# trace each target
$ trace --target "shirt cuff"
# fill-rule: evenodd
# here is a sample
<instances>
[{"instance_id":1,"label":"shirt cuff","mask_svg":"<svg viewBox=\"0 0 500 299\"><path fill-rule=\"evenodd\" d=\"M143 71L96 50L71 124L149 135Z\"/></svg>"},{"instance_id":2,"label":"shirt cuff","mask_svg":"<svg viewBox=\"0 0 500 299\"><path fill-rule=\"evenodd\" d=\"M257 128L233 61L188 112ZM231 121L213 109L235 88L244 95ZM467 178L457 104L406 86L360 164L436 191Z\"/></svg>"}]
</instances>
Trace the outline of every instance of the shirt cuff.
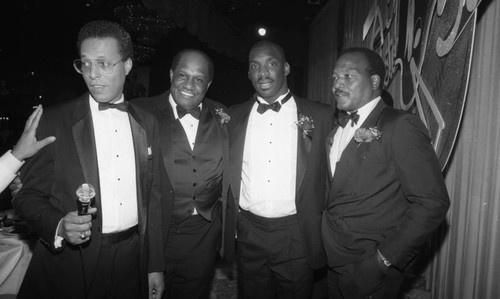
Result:
<instances>
[{"instance_id":1,"label":"shirt cuff","mask_svg":"<svg viewBox=\"0 0 500 299\"><path fill-rule=\"evenodd\" d=\"M58 235L58 233L62 220L63 219L61 219L58 224L56 230L54 240L54 247L57 249L62 247L62 242L64 239L64 238Z\"/></svg>"},{"instance_id":2,"label":"shirt cuff","mask_svg":"<svg viewBox=\"0 0 500 299\"><path fill-rule=\"evenodd\" d=\"M380 251L377 248L377 253L379 258L386 267L390 267L392 265L390 261L382 255Z\"/></svg>"},{"instance_id":3,"label":"shirt cuff","mask_svg":"<svg viewBox=\"0 0 500 299\"><path fill-rule=\"evenodd\" d=\"M9 172L13 174L16 174L17 172L21 167L24 163L24 161L20 161L12 155L11 150L9 150L1 157L0 158L0 165L1 165Z\"/></svg>"}]
</instances>

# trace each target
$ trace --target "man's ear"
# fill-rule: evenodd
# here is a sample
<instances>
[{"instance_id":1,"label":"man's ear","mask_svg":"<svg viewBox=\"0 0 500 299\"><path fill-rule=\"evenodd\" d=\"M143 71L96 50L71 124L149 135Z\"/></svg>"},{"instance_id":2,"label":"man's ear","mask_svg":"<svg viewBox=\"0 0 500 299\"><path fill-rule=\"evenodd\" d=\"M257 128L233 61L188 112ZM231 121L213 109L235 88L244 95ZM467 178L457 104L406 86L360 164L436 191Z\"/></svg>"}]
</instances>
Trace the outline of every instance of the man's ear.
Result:
<instances>
[{"instance_id":1,"label":"man's ear","mask_svg":"<svg viewBox=\"0 0 500 299\"><path fill-rule=\"evenodd\" d=\"M371 76L372 88L372 90L376 90L380 88L379 87L381 83L381 79L379 75L375 74Z\"/></svg>"},{"instance_id":2,"label":"man's ear","mask_svg":"<svg viewBox=\"0 0 500 299\"><path fill-rule=\"evenodd\" d=\"M288 62L285 62L284 66L285 70L285 76L288 76L290 72L291 69L290 66Z\"/></svg>"},{"instance_id":3,"label":"man's ear","mask_svg":"<svg viewBox=\"0 0 500 299\"><path fill-rule=\"evenodd\" d=\"M124 62L125 70L126 75L128 75L132 68L133 64L132 60L129 58Z\"/></svg>"},{"instance_id":4,"label":"man's ear","mask_svg":"<svg viewBox=\"0 0 500 299\"><path fill-rule=\"evenodd\" d=\"M170 82L172 82L174 74L173 70L171 68L169 72L170 76Z\"/></svg>"}]
</instances>

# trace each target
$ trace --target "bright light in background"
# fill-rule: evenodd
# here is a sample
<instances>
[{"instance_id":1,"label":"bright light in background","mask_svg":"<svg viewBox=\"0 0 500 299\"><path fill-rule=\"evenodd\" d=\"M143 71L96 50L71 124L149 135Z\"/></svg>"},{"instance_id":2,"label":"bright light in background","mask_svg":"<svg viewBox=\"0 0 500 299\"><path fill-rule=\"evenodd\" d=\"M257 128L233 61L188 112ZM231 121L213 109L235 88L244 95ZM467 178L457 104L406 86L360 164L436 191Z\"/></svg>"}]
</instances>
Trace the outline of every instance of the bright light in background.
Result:
<instances>
[{"instance_id":1,"label":"bright light in background","mask_svg":"<svg viewBox=\"0 0 500 299\"><path fill-rule=\"evenodd\" d=\"M266 35L267 31L264 27L259 27L257 31L260 37L261 35L262 37Z\"/></svg>"}]
</instances>

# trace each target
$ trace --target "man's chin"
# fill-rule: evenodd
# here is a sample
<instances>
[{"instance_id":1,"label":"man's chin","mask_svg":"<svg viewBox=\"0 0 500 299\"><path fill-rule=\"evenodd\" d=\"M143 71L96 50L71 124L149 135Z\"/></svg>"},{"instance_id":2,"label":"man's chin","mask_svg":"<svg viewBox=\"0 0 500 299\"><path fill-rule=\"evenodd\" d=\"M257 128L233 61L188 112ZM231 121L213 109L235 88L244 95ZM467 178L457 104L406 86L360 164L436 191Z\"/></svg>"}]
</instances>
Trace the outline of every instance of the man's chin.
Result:
<instances>
[{"instance_id":1,"label":"man's chin","mask_svg":"<svg viewBox=\"0 0 500 299\"><path fill-rule=\"evenodd\" d=\"M182 100L176 101L176 104L180 107L185 110L191 110L197 107L198 107L201 102L201 100L192 98L191 99L187 99L183 98Z\"/></svg>"},{"instance_id":2,"label":"man's chin","mask_svg":"<svg viewBox=\"0 0 500 299\"><path fill-rule=\"evenodd\" d=\"M112 102L114 99L108 95L100 93L91 93L92 98L95 100L95 101L104 103L105 102Z\"/></svg>"},{"instance_id":3,"label":"man's chin","mask_svg":"<svg viewBox=\"0 0 500 299\"><path fill-rule=\"evenodd\" d=\"M335 102L336 100L337 105L344 106L348 105L349 103L349 99L345 97L334 96Z\"/></svg>"},{"instance_id":4,"label":"man's chin","mask_svg":"<svg viewBox=\"0 0 500 299\"><path fill-rule=\"evenodd\" d=\"M337 105L336 105L339 110L348 111L347 108L348 110L348 105L344 103L337 101L336 100Z\"/></svg>"},{"instance_id":5,"label":"man's chin","mask_svg":"<svg viewBox=\"0 0 500 299\"><path fill-rule=\"evenodd\" d=\"M92 96L95 101L100 102L110 102L110 99L109 98L99 94L91 93Z\"/></svg>"},{"instance_id":6,"label":"man's chin","mask_svg":"<svg viewBox=\"0 0 500 299\"><path fill-rule=\"evenodd\" d=\"M267 98L272 97L273 93L274 92L270 89L259 89L261 88L257 89L257 93L260 97L265 98Z\"/></svg>"}]
</instances>

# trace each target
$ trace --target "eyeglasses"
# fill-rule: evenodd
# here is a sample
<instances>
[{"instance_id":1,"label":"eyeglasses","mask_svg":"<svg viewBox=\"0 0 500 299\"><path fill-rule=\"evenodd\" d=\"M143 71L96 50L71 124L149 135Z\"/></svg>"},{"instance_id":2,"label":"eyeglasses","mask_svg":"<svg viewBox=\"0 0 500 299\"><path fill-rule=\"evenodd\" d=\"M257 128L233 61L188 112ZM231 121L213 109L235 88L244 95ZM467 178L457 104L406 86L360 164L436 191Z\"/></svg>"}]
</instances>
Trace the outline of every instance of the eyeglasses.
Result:
<instances>
[{"instance_id":1,"label":"eyeglasses","mask_svg":"<svg viewBox=\"0 0 500 299\"><path fill-rule=\"evenodd\" d=\"M78 59L73 62L73 65L76 71L81 74L87 74L91 71L92 65L93 64L98 68L100 72L107 74L109 74L113 72L114 71L114 67L119 63L123 61L123 59L121 59L117 62L113 63L107 60L101 59L92 60L88 59Z\"/></svg>"}]
</instances>

